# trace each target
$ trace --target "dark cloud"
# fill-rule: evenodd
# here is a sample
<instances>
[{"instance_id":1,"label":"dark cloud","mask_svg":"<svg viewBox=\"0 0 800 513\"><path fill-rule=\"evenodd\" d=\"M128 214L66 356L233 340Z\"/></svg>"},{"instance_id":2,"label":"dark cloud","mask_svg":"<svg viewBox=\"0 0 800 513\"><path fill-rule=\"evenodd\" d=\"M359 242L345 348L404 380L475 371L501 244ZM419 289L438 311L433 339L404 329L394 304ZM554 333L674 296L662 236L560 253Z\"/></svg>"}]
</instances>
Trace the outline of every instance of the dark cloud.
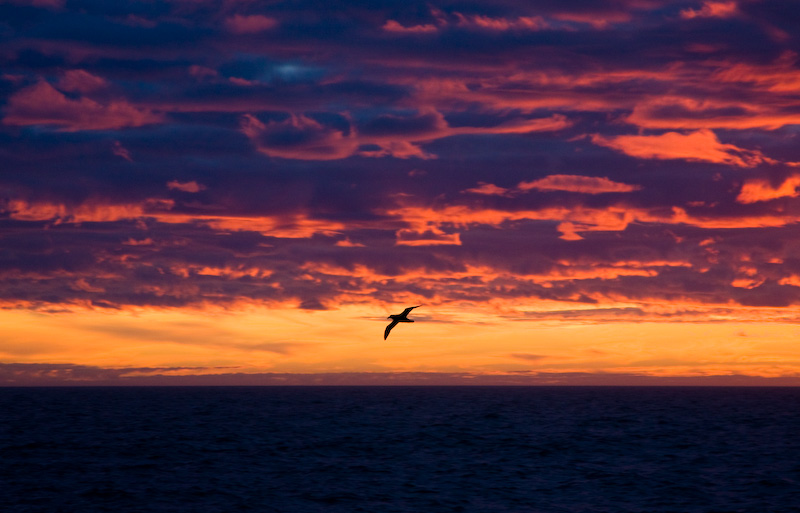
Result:
<instances>
[{"instance_id":1,"label":"dark cloud","mask_svg":"<svg viewBox=\"0 0 800 513\"><path fill-rule=\"evenodd\" d=\"M427 372L403 372L391 373L367 372L306 374L302 373L240 373L224 367L177 367L109 368L69 364L50 364L44 363L16 364L0 363L0 384L7 386L175 386L203 385L210 386L290 386L295 385L342 386L384 385L471 386L552 386L556 385L613 386L797 386L800 382L797 376L775 377L760 377L735 374L691 377L658 377L632 373L534 372L529 371L487 374ZM524 360L537 360L536 355L515 355Z\"/></svg>"}]
</instances>

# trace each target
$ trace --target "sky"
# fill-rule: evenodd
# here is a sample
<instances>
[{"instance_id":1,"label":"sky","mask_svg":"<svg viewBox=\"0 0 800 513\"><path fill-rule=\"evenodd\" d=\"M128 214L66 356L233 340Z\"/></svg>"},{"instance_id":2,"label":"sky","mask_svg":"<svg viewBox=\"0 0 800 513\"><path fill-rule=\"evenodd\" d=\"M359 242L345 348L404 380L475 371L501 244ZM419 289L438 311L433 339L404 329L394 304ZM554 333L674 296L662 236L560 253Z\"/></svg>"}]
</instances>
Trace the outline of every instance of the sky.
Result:
<instances>
[{"instance_id":1,"label":"sky","mask_svg":"<svg viewBox=\"0 0 800 513\"><path fill-rule=\"evenodd\" d=\"M792 0L502 0L496 1L0 0L0 384L610 384L800 384L800 143L800 13ZM414 324L399 324L384 342L385 317L415 304Z\"/></svg>"}]
</instances>

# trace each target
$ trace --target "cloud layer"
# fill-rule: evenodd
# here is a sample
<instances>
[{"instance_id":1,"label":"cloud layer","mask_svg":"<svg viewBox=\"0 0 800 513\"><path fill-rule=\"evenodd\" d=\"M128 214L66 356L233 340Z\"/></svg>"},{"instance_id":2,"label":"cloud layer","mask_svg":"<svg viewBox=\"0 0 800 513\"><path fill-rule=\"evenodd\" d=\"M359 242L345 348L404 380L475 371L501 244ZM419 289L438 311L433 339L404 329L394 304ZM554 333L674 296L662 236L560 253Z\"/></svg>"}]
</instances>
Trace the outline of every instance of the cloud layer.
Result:
<instances>
[{"instance_id":1,"label":"cloud layer","mask_svg":"<svg viewBox=\"0 0 800 513\"><path fill-rule=\"evenodd\" d=\"M513 318L533 320L547 304L547 319L591 322L767 319L793 323L800 298L798 143L800 72L796 20L784 1L609 0L565 6L558 2L378 3L334 6L331 16L311 16L322 5L311 1L266 5L250 2L6 2L0 5L3 20L0 86L0 306L41 311L82 308L109 310L257 305L304 310L336 309L348 305L419 301L429 305L486 307Z\"/></svg>"}]
</instances>

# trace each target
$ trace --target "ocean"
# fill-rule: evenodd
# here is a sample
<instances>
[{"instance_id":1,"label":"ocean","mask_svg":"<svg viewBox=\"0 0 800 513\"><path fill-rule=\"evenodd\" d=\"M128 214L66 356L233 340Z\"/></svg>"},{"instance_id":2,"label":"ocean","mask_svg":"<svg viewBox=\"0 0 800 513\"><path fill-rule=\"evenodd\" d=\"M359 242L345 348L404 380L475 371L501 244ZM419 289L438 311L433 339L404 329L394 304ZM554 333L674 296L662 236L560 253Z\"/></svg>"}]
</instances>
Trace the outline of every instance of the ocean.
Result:
<instances>
[{"instance_id":1,"label":"ocean","mask_svg":"<svg viewBox=\"0 0 800 513\"><path fill-rule=\"evenodd\" d=\"M800 388L511 387L205 387L77 388L0 388L0 512L200 512L538 512L709 512L800 512Z\"/></svg>"}]
</instances>

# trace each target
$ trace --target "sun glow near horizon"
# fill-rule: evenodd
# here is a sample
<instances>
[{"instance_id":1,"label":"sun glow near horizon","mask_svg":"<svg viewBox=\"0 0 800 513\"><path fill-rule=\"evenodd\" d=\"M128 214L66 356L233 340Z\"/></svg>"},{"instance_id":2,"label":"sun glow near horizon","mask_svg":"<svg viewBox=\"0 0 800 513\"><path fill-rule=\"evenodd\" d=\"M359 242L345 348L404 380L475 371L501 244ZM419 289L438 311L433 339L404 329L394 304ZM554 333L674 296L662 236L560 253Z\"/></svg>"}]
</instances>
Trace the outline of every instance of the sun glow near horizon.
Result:
<instances>
[{"instance_id":1,"label":"sun glow near horizon","mask_svg":"<svg viewBox=\"0 0 800 513\"><path fill-rule=\"evenodd\" d=\"M800 330L796 323L673 321L608 322L556 320L511 320L477 307L426 306L417 310L414 324L401 324L385 342L380 336L387 322L384 308L367 305L347 305L335 310L310 311L287 308L252 307L235 312L216 308L202 311L138 309L120 312L97 310L51 313L16 310L0 310L0 324L6 327L0 362L70 364L122 370L126 376L282 373L399 373L412 372L498 374L541 373L591 373L654 376L733 376L790 377L800 374L800 355L794 343Z\"/></svg>"}]
</instances>

